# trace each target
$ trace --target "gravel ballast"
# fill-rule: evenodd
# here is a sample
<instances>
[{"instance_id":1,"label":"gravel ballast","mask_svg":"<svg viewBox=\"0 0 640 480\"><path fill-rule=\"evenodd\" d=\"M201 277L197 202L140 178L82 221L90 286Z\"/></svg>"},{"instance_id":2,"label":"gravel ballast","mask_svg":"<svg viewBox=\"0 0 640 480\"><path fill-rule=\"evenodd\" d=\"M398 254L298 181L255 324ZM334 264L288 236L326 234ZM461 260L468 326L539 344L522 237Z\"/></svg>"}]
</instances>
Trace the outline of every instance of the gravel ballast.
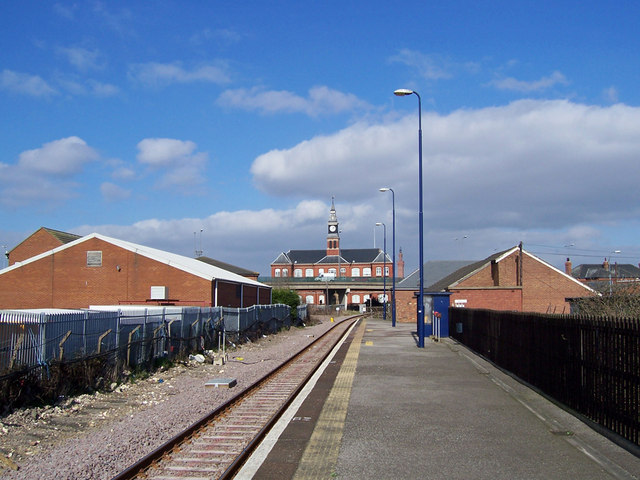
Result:
<instances>
[{"instance_id":1,"label":"gravel ballast","mask_svg":"<svg viewBox=\"0 0 640 480\"><path fill-rule=\"evenodd\" d=\"M20 410L0 419L0 479L109 479L135 462L225 402L328 330L336 324L320 318L317 324L300 328L292 328L228 350L228 362L224 365L191 361L154 374L145 380L118 386L113 392L81 396L66 400L55 406ZM232 388L218 387L205 387L206 381L221 377L237 379L237 385Z\"/></svg>"}]
</instances>

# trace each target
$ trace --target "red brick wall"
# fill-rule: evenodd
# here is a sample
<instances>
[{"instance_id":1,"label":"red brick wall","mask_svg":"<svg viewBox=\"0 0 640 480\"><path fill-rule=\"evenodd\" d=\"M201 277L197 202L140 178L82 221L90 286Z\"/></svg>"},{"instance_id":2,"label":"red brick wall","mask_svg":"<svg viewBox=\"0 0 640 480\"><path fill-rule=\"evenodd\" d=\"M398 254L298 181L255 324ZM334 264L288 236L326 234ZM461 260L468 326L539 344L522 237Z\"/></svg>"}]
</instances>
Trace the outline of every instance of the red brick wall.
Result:
<instances>
[{"instance_id":1,"label":"red brick wall","mask_svg":"<svg viewBox=\"0 0 640 480\"><path fill-rule=\"evenodd\" d=\"M94 238L45 258L19 267L0 276L0 308L85 308L93 304L143 303L150 298L150 286L168 286L168 298L182 304L213 306L213 287L210 281L187 273L175 268ZM238 285L219 281L218 305L240 307L240 289ZM102 267L87 267L87 250L102 251ZM255 287L245 287L245 306L253 305L257 295ZM265 294L268 300L268 289Z\"/></svg>"},{"instance_id":2,"label":"red brick wall","mask_svg":"<svg viewBox=\"0 0 640 480\"><path fill-rule=\"evenodd\" d=\"M399 323L415 323L417 320L417 296L414 295L414 291L404 290L396 290L395 294L396 296L396 321Z\"/></svg>"},{"instance_id":3,"label":"red brick wall","mask_svg":"<svg viewBox=\"0 0 640 480\"><path fill-rule=\"evenodd\" d=\"M9 252L9 265L13 265L17 262L20 262L39 254L49 251L62 245L62 242L49 233L45 229L41 228L40 229L20 243Z\"/></svg>"},{"instance_id":4,"label":"red brick wall","mask_svg":"<svg viewBox=\"0 0 640 480\"><path fill-rule=\"evenodd\" d=\"M455 306L455 300L466 300L465 307L467 308L522 311L522 290L519 288L488 288L486 289L461 290L453 289L450 298L450 305Z\"/></svg>"}]
</instances>

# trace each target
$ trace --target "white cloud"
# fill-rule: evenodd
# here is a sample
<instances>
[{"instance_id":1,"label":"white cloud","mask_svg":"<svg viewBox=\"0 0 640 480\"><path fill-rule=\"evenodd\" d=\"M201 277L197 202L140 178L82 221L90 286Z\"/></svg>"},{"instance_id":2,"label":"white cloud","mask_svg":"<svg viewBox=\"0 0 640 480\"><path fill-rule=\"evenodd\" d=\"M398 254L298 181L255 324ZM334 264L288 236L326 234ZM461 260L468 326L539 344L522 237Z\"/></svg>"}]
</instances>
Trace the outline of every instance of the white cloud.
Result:
<instances>
[{"instance_id":1,"label":"white cloud","mask_svg":"<svg viewBox=\"0 0 640 480\"><path fill-rule=\"evenodd\" d=\"M49 209L75 196L78 186L73 179L82 172L85 166L99 158L97 152L78 137L73 136L46 143L40 148L26 151L21 153L15 165L0 164L4 173L0 178L0 203L14 207L20 207L30 204L39 204L42 209Z\"/></svg>"},{"instance_id":2,"label":"white cloud","mask_svg":"<svg viewBox=\"0 0 640 480\"><path fill-rule=\"evenodd\" d=\"M180 189L188 189L192 186L201 184L204 180L203 174L208 158L208 154L195 152L197 145L191 141L163 138L149 138L139 142L137 146L139 152L137 156L138 161L155 169L162 169L164 172L162 177L156 185L158 187L176 187Z\"/></svg>"},{"instance_id":3,"label":"white cloud","mask_svg":"<svg viewBox=\"0 0 640 480\"><path fill-rule=\"evenodd\" d=\"M55 95L58 92L53 88L44 80L38 76L4 69L0 74L0 88L9 91L36 97Z\"/></svg>"},{"instance_id":4,"label":"white cloud","mask_svg":"<svg viewBox=\"0 0 640 480\"><path fill-rule=\"evenodd\" d=\"M69 176L81 171L83 165L98 158L98 154L81 139L77 137L73 136L44 144L41 148L26 151L20 154L18 164L20 168L34 172L38 174L43 174L59 176Z\"/></svg>"},{"instance_id":5,"label":"white cloud","mask_svg":"<svg viewBox=\"0 0 640 480\"><path fill-rule=\"evenodd\" d=\"M105 65L98 50L91 50L81 47L58 47L54 50L60 55L66 58L69 63L79 70L83 72L90 70L102 69Z\"/></svg>"},{"instance_id":6,"label":"white cloud","mask_svg":"<svg viewBox=\"0 0 640 480\"><path fill-rule=\"evenodd\" d=\"M566 85L569 83L564 75L561 72L555 71L551 75L532 81L525 81L516 79L512 77L497 79L491 82L492 85L501 90L510 90L525 93L538 92L559 85Z\"/></svg>"},{"instance_id":7,"label":"white cloud","mask_svg":"<svg viewBox=\"0 0 640 480\"><path fill-rule=\"evenodd\" d=\"M636 151L640 151L640 108L617 105L609 107L588 106L565 101L541 101L523 100L506 106L473 110L459 110L447 115L428 113L423 118L423 155L425 202L425 218L442 228L510 227L515 228L555 228L614 219L636 218L640 212L640 193L635 185L640 172ZM251 168L255 184L263 191L273 195L290 195L322 198L332 193L342 199L353 200L373 197L381 185L395 188L399 208L413 209L417 192L417 119L412 114L396 122L377 125L358 123L329 136L316 137L288 149L271 151L256 158Z\"/></svg>"},{"instance_id":8,"label":"white cloud","mask_svg":"<svg viewBox=\"0 0 640 480\"><path fill-rule=\"evenodd\" d=\"M167 85L177 83L182 83L205 82L219 84L224 84L229 82L230 78L227 71L227 67L223 62L201 65L190 70L182 66L181 62L167 63L150 62L141 64L131 65L129 73L130 77L144 84L154 86Z\"/></svg>"},{"instance_id":9,"label":"white cloud","mask_svg":"<svg viewBox=\"0 0 640 480\"><path fill-rule=\"evenodd\" d=\"M283 113L302 113L312 116L335 114L361 109L369 109L370 105L358 99L355 95L334 90L324 86L317 86L310 89L306 98L289 91L283 91L265 90L261 88L227 90L219 96L217 103L222 106L240 108L247 110L258 110L264 114Z\"/></svg>"}]
</instances>

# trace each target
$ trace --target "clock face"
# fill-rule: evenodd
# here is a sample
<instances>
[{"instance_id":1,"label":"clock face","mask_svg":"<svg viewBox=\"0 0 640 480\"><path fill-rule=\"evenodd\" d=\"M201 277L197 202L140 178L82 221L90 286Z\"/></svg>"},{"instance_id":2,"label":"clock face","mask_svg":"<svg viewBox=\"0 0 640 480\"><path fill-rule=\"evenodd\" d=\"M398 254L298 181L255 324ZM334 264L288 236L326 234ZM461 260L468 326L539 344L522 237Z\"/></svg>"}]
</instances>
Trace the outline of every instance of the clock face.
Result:
<instances>
[{"instance_id":1,"label":"clock face","mask_svg":"<svg viewBox=\"0 0 640 480\"><path fill-rule=\"evenodd\" d=\"M334 232L336 231L336 227L335 225L331 225L330 227L329 225L329 230L330 232Z\"/></svg>"}]
</instances>

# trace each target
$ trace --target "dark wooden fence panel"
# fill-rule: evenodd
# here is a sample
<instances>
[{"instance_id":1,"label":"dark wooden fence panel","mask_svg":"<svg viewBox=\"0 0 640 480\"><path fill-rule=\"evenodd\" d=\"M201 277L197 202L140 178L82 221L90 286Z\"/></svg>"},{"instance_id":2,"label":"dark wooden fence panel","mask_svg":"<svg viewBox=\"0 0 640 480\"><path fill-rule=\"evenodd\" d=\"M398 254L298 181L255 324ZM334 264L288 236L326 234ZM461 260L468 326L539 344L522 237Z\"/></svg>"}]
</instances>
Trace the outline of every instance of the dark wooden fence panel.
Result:
<instances>
[{"instance_id":1,"label":"dark wooden fence panel","mask_svg":"<svg viewBox=\"0 0 640 480\"><path fill-rule=\"evenodd\" d=\"M640 319L598 318L568 315L557 315L450 308L449 315L451 336L504 369L509 371L561 403L637 445L640 445Z\"/></svg>"}]
</instances>

